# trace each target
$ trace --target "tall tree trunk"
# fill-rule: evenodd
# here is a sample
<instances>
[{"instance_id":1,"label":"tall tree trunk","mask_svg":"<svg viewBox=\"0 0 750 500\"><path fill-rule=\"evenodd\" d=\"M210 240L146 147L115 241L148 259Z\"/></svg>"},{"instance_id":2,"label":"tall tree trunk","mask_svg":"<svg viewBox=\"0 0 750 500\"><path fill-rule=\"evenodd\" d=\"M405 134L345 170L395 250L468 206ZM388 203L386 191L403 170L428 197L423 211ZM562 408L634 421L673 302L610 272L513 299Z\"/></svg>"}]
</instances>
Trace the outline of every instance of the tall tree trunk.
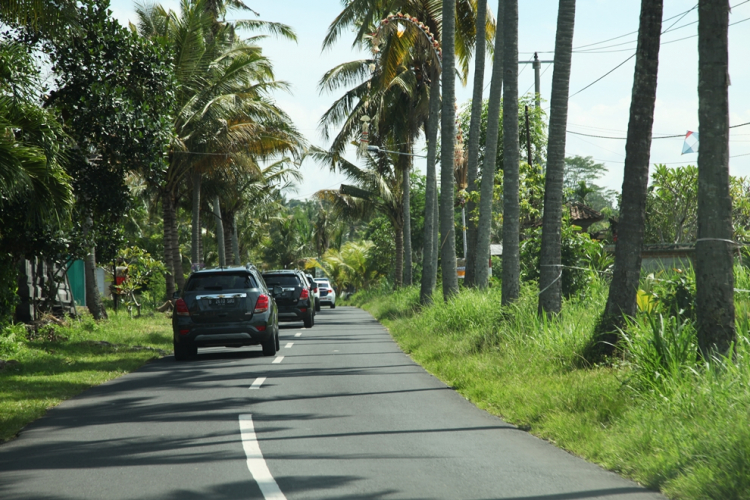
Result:
<instances>
[{"instance_id":1,"label":"tall tree trunk","mask_svg":"<svg viewBox=\"0 0 750 500\"><path fill-rule=\"evenodd\" d=\"M474 193L477 189L479 140L481 120L485 65L485 47L487 8L487 0L478 0L477 5L474 78L472 104L470 122L467 165L467 193ZM465 256L465 274L464 285L469 286L475 286L476 282L475 273L475 267L477 258L477 225L472 217L477 205L473 201L469 201L465 208L468 214L467 229L468 250Z\"/></svg>"},{"instance_id":2,"label":"tall tree trunk","mask_svg":"<svg viewBox=\"0 0 750 500\"><path fill-rule=\"evenodd\" d=\"M412 259L411 228L410 203L410 178L411 156L401 156L401 161L403 166L402 171L403 195L403 231L404 259L403 282L404 286L412 286L412 274L413 270ZM407 146L407 151L411 153L411 148Z\"/></svg>"},{"instance_id":3,"label":"tall tree trunk","mask_svg":"<svg viewBox=\"0 0 750 500\"><path fill-rule=\"evenodd\" d=\"M241 265L241 261L238 238L237 219L234 213L232 215L232 236L231 240L232 250L234 258L234 265Z\"/></svg>"},{"instance_id":4,"label":"tall tree trunk","mask_svg":"<svg viewBox=\"0 0 750 500\"><path fill-rule=\"evenodd\" d=\"M724 0L699 0L699 106L700 146L698 156L698 236L696 246L696 273L698 343L703 359L709 359L715 354L727 355L737 339L735 325L733 259L731 241L733 234L731 213L732 205L729 189L728 160L729 156L728 61L728 2Z\"/></svg>"},{"instance_id":5,"label":"tall tree trunk","mask_svg":"<svg viewBox=\"0 0 750 500\"><path fill-rule=\"evenodd\" d=\"M504 27L505 33L504 66L503 133L504 148L503 203L503 250L502 281L502 304L507 305L518 299L520 291L520 260L519 247L520 225L519 188L519 146L518 111L518 0L506 0L504 11Z\"/></svg>"},{"instance_id":6,"label":"tall tree trunk","mask_svg":"<svg viewBox=\"0 0 750 500\"><path fill-rule=\"evenodd\" d=\"M166 290L167 298L171 300L176 290L175 281L175 274L173 266L173 238L172 231L174 224L174 218L175 216L169 193L164 193L162 197L163 225L164 260L167 271L166 276Z\"/></svg>"},{"instance_id":7,"label":"tall tree trunk","mask_svg":"<svg viewBox=\"0 0 750 500\"><path fill-rule=\"evenodd\" d=\"M575 17L575 0L559 0L550 111L548 150L548 159L546 168L544 204L540 262L538 313L560 313L562 298L561 236L565 147L569 90Z\"/></svg>"},{"instance_id":8,"label":"tall tree trunk","mask_svg":"<svg viewBox=\"0 0 750 500\"><path fill-rule=\"evenodd\" d=\"M436 280L435 241L437 223L435 209L435 204L437 197L436 166L438 124L440 109L440 74L436 70L431 82L430 93L429 114L426 126L427 148L427 156L425 198L423 267L420 288L420 303L425 304L431 303Z\"/></svg>"},{"instance_id":9,"label":"tall tree trunk","mask_svg":"<svg viewBox=\"0 0 750 500\"><path fill-rule=\"evenodd\" d=\"M232 240L233 228L232 230L233 213L226 209L222 215L222 223L224 239L225 257L225 261L228 265L234 262L234 256L232 251L233 247Z\"/></svg>"},{"instance_id":10,"label":"tall tree trunk","mask_svg":"<svg viewBox=\"0 0 750 500\"><path fill-rule=\"evenodd\" d=\"M220 267L226 267L226 261L225 242L223 224L221 213L219 196L218 195L214 197L213 209L216 226L216 234L218 250L219 263Z\"/></svg>"},{"instance_id":11,"label":"tall tree trunk","mask_svg":"<svg viewBox=\"0 0 750 500\"><path fill-rule=\"evenodd\" d=\"M641 269L641 252L644 238L647 191L653 120L657 85L658 63L663 6L663 0L642 0L633 87L627 136L620 218L618 225L618 237L615 247L614 269L604 316L597 327L594 338L586 353L587 360L598 361L603 357L613 354L620 339L618 328L624 326L624 317L634 317L637 311L636 301Z\"/></svg>"},{"instance_id":12,"label":"tall tree trunk","mask_svg":"<svg viewBox=\"0 0 750 500\"><path fill-rule=\"evenodd\" d=\"M479 218L476 243L475 278L475 285L481 289L488 287L489 275L489 261L491 237L492 209L495 178L499 127L502 98L504 58L504 10L505 0L498 0L497 21L493 68L492 73L488 107L487 141L485 148L485 157L482 172Z\"/></svg>"},{"instance_id":13,"label":"tall tree trunk","mask_svg":"<svg viewBox=\"0 0 750 500\"><path fill-rule=\"evenodd\" d=\"M182 266L182 256L179 244L179 235L177 213L177 200L172 193L169 198L172 213L170 233L172 238L172 258L175 284L179 290L184 290L185 278ZM176 187L169 192L174 193L176 191Z\"/></svg>"},{"instance_id":14,"label":"tall tree trunk","mask_svg":"<svg viewBox=\"0 0 750 500\"><path fill-rule=\"evenodd\" d=\"M437 285L437 274L440 263L439 261L440 257L440 213L439 200L440 192L438 188L438 184L437 175L435 177L434 184L435 196L433 202L434 225L433 230L433 236L432 240L433 244L433 273L431 276L431 284L430 289L434 291Z\"/></svg>"},{"instance_id":15,"label":"tall tree trunk","mask_svg":"<svg viewBox=\"0 0 750 500\"><path fill-rule=\"evenodd\" d=\"M442 268L443 295L446 301L458 292L458 283L456 267L455 231L454 208L454 147L456 138L455 109L455 39L456 7L455 0L443 0L443 29L441 46L443 50L443 61L442 81L443 93L441 119L441 182L440 205L440 241Z\"/></svg>"},{"instance_id":16,"label":"tall tree trunk","mask_svg":"<svg viewBox=\"0 0 750 500\"><path fill-rule=\"evenodd\" d=\"M403 285L402 277L403 279L404 253L403 223L399 222L393 224L395 235L395 250L396 254L395 267L394 284L395 288L399 288Z\"/></svg>"},{"instance_id":17,"label":"tall tree trunk","mask_svg":"<svg viewBox=\"0 0 750 500\"><path fill-rule=\"evenodd\" d=\"M191 268L199 268L201 259L200 254L201 225L200 220L200 209L201 185L202 175L196 168L192 174L192 184L193 188L192 199L192 216L191 261Z\"/></svg>"},{"instance_id":18,"label":"tall tree trunk","mask_svg":"<svg viewBox=\"0 0 750 500\"><path fill-rule=\"evenodd\" d=\"M95 320L108 319L107 313L100 296L96 280L96 253L95 246L93 243L84 259L85 274L86 304L90 312ZM85 224L86 224L85 232L89 234L93 226L93 222L91 217L87 216Z\"/></svg>"}]
</instances>

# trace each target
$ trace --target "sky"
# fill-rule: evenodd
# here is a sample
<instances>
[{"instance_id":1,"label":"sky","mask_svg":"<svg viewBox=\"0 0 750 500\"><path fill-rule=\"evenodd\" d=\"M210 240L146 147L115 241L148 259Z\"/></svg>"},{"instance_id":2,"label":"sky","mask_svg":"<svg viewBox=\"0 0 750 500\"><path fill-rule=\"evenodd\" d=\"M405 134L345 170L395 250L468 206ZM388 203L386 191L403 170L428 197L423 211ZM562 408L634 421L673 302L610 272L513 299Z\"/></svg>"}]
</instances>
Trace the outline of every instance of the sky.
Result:
<instances>
[{"instance_id":1,"label":"sky","mask_svg":"<svg viewBox=\"0 0 750 500\"><path fill-rule=\"evenodd\" d=\"M578 0L570 88L568 131L597 136L626 137L634 68L633 58L592 86L576 94L630 57L635 52L640 6L638 0ZM325 71L343 62L360 59L369 55L352 47L354 32L344 32L334 47L322 52L322 42L328 27L343 7L341 0L244 0L247 4L260 14L260 19L288 24L297 32L297 43L271 37L262 42L264 52L273 62L277 79L287 81L291 87L290 93L280 92L274 95L275 102L288 113L310 144L325 147L327 143L319 133L318 120L340 94L319 93L317 85ZM653 136L674 135L698 130L697 0L665 0L663 30L670 30L662 35ZM733 7L729 26L730 126L750 121L750 0L729 0ZM541 60L552 60L553 56L558 1L553 0L519 0L519 61L531 61L536 50ZM611 189L621 191L625 146L625 140L589 137L568 133L565 156L590 156L607 167L609 171L597 183ZM303 178L294 192L286 193L289 198L308 198L321 189L337 188L346 179L340 174L331 172L308 159L301 166ZM730 175L750 177L750 125L730 130ZM697 163L697 154L681 154L683 138L653 140L650 164L663 163L671 167ZM122 23L136 22L133 0L112 0L113 15ZM534 73L530 63L519 65L519 93L533 92ZM551 64L542 64L541 98L549 101L553 69ZM460 106L471 98L472 78L464 88L457 82L457 100ZM226 19L255 18L254 13L234 11ZM484 98L488 98L491 64L487 61ZM179 1L162 0L164 7L179 9ZM488 9L496 13L497 2L488 0ZM424 160L416 159L415 167L424 171ZM348 158L355 161L353 151Z\"/></svg>"}]
</instances>

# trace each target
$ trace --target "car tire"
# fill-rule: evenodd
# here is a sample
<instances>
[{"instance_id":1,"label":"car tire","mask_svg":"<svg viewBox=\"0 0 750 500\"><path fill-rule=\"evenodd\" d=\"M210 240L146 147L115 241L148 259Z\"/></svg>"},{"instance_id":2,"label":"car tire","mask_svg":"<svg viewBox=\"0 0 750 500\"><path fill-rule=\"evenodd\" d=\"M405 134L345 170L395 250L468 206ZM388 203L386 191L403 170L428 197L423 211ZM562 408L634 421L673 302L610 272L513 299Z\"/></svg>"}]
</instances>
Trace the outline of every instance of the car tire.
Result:
<instances>
[{"instance_id":1,"label":"car tire","mask_svg":"<svg viewBox=\"0 0 750 500\"><path fill-rule=\"evenodd\" d=\"M330 307L331 309L335 309L336 306L334 301L333 303L331 303Z\"/></svg>"},{"instance_id":2,"label":"car tire","mask_svg":"<svg viewBox=\"0 0 750 500\"><path fill-rule=\"evenodd\" d=\"M307 328L312 328L313 324L313 319L311 314L309 315L308 315L303 319L304 327Z\"/></svg>"},{"instance_id":3,"label":"car tire","mask_svg":"<svg viewBox=\"0 0 750 500\"><path fill-rule=\"evenodd\" d=\"M262 351L264 356L272 356L276 354L277 350L277 336L272 334L267 340L262 343Z\"/></svg>"},{"instance_id":4,"label":"car tire","mask_svg":"<svg viewBox=\"0 0 750 500\"><path fill-rule=\"evenodd\" d=\"M321 300L317 299L315 301L315 311L319 312L321 309L320 301Z\"/></svg>"},{"instance_id":5,"label":"car tire","mask_svg":"<svg viewBox=\"0 0 750 500\"><path fill-rule=\"evenodd\" d=\"M176 361L187 361L189 358L189 351L186 345L182 343L173 342L174 356Z\"/></svg>"},{"instance_id":6,"label":"car tire","mask_svg":"<svg viewBox=\"0 0 750 500\"><path fill-rule=\"evenodd\" d=\"M275 340L275 342L277 353L280 349L280 345L279 332L278 325L276 329Z\"/></svg>"}]
</instances>

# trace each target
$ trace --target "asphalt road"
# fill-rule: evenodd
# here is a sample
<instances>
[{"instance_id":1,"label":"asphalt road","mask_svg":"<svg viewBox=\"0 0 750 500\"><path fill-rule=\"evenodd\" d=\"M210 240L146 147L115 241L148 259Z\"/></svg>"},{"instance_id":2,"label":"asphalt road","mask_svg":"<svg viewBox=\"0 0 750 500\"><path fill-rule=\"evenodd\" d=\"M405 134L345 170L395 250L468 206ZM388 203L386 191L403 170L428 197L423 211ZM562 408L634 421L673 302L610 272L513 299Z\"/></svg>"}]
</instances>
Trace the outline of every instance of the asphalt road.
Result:
<instances>
[{"instance_id":1,"label":"asphalt road","mask_svg":"<svg viewBox=\"0 0 750 500\"><path fill-rule=\"evenodd\" d=\"M368 314L351 307L321 310L312 329L303 329L301 323L282 325L280 359L261 356L260 348L200 350L196 361L177 364L172 357L164 358L61 404L23 431L19 438L0 447L0 499L136 499L446 499L567 500L580 499L652 500L664 498L577 458L478 409L417 365L397 347L385 329Z\"/></svg>"}]
</instances>

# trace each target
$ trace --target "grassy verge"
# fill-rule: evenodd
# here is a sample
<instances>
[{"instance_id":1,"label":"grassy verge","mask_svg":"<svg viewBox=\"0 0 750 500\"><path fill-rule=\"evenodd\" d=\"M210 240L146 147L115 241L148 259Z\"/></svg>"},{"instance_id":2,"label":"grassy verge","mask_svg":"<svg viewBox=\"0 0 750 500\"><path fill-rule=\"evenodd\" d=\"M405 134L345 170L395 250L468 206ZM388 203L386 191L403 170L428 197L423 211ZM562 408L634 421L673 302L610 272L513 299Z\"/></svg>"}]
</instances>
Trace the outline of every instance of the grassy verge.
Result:
<instances>
[{"instance_id":1,"label":"grassy verge","mask_svg":"<svg viewBox=\"0 0 750 500\"><path fill-rule=\"evenodd\" d=\"M127 313L116 315L110 310L110 321L95 322L89 315L80 321L69 320L63 325L49 324L34 332L27 332L23 325L16 325L0 334L0 359L5 360L0 369L0 442L11 439L28 423L44 415L47 409L92 387L134 370L151 360L171 351L170 320L162 314L146 315L140 318L129 319Z\"/></svg>"},{"instance_id":2,"label":"grassy verge","mask_svg":"<svg viewBox=\"0 0 750 500\"><path fill-rule=\"evenodd\" d=\"M369 311L387 326L399 345L420 364L479 406L576 454L676 499L750 499L750 352L747 327L748 304L738 303L740 334L736 363L726 361L704 366L688 353L695 351L694 329L666 319L664 323L645 313L627 332L630 343L625 356L613 365L581 368L580 355L606 298L606 284L594 280L585 297L566 302L561 317L546 322L536 316L536 293L531 287L525 289L517 304L501 310L499 289L483 293L465 289L447 305L441 302L425 308L418 307L418 288L409 288L398 291L361 293L351 301ZM669 361L681 345L686 348L684 357ZM668 343L668 349L659 351L659 341Z\"/></svg>"}]
</instances>

